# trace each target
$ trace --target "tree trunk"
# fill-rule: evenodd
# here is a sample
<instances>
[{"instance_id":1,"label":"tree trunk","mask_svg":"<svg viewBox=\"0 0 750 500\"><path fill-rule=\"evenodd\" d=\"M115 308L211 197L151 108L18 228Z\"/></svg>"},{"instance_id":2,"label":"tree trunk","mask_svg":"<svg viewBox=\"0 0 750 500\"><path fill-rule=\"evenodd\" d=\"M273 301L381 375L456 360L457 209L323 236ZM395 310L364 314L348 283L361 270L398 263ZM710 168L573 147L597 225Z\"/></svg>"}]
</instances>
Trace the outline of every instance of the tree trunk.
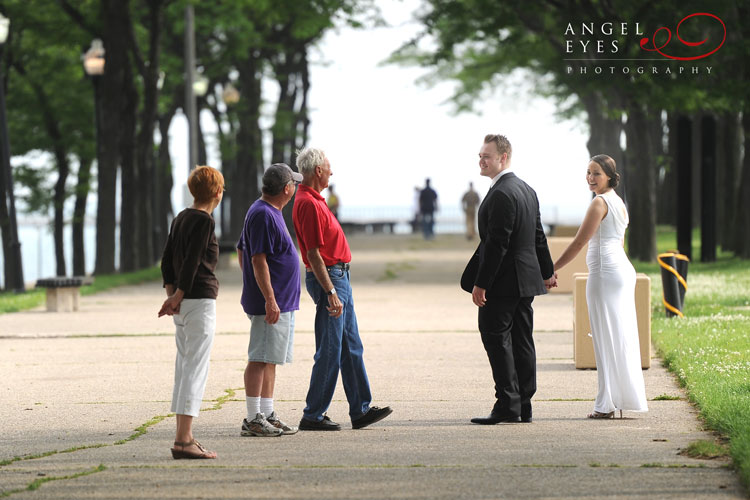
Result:
<instances>
[{"instance_id":1,"label":"tree trunk","mask_svg":"<svg viewBox=\"0 0 750 500\"><path fill-rule=\"evenodd\" d=\"M616 190L624 200L625 172L625 159L620 140L623 130L621 114L617 114L615 118L607 115L607 110L611 108L599 93L591 93L580 96L587 112L589 127L589 138L587 142L587 147L590 157L600 154L606 154L614 159L621 177L621 183Z\"/></svg>"},{"instance_id":2,"label":"tree trunk","mask_svg":"<svg viewBox=\"0 0 750 500\"><path fill-rule=\"evenodd\" d=\"M141 199L139 193L143 188L143 179L139 178L134 156L136 127L136 117L138 102L138 96L134 85L131 67L127 66L125 70L123 83L124 103L121 119L120 155L121 161L121 208L120 231L120 270L126 272L138 270L139 227L141 223L144 207L140 205Z\"/></svg>"},{"instance_id":3,"label":"tree trunk","mask_svg":"<svg viewBox=\"0 0 750 500\"><path fill-rule=\"evenodd\" d=\"M106 56L105 72L101 80L102 93L101 108L102 113L100 142L101 150L100 162L98 166L98 194L96 239L97 240L95 274L115 273L116 195L117 172L120 158L120 137L122 113L123 83L125 69L130 63L127 52L127 42L129 35L122 19L129 15L129 0L102 0L103 26L103 33Z\"/></svg>"},{"instance_id":4,"label":"tree trunk","mask_svg":"<svg viewBox=\"0 0 750 500\"><path fill-rule=\"evenodd\" d=\"M739 173L741 169L741 160L742 130L740 114L731 112L722 115L723 127L723 142L720 146L723 150L724 161L718 164L718 169L722 181L719 188L721 195L721 201L718 208L719 212L718 222L719 244L724 250L733 250L733 243L735 228L735 209L738 192Z\"/></svg>"},{"instance_id":5,"label":"tree trunk","mask_svg":"<svg viewBox=\"0 0 750 500\"><path fill-rule=\"evenodd\" d=\"M677 219L676 211L677 207L677 157L676 153L677 143L677 115L674 113L668 113L667 118L668 137L666 150L663 155L664 161L662 162L657 181L659 195L657 199L657 223L672 226L676 225Z\"/></svg>"},{"instance_id":6,"label":"tree trunk","mask_svg":"<svg viewBox=\"0 0 750 500\"><path fill-rule=\"evenodd\" d=\"M151 0L149 4L149 52L148 63L143 67L141 76L143 80L144 101L141 115L139 132L136 141L137 155L136 159L137 177L140 181L141 190L138 188L140 213L138 232L137 268L145 268L152 266L155 261L153 250L154 246L154 219L157 177L154 159L154 129L157 118L158 108L158 90L157 85L159 77L160 57L160 48L163 20L163 2L159 0Z\"/></svg>"},{"instance_id":7,"label":"tree trunk","mask_svg":"<svg viewBox=\"0 0 750 500\"><path fill-rule=\"evenodd\" d=\"M92 162L90 159L81 157L77 177L76 196L72 224L73 267L73 276L83 276L86 274L85 263L85 230L87 197L90 189L91 175L91 166Z\"/></svg>"},{"instance_id":8,"label":"tree trunk","mask_svg":"<svg viewBox=\"0 0 750 500\"><path fill-rule=\"evenodd\" d=\"M738 196L736 202L736 220L735 235L736 239L735 244L735 253L740 257L744 259L750 259L750 205L742 196ZM745 193L750 192L750 106L746 105L746 109L743 112L742 123L742 127L744 146L744 155L742 165L742 171L739 189L739 193Z\"/></svg>"},{"instance_id":9,"label":"tree trunk","mask_svg":"<svg viewBox=\"0 0 750 500\"><path fill-rule=\"evenodd\" d=\"M242 98L238 103L239 127L237 137L238 150L237 161L237 169L233 177L233 183L229 188L231 205L230 210L230 234L235 235L241 234L244 218L249 207L259 195L258 188L258 177L262 167L262 139L259 124L261 100L261 61L253 54L249 54L247 59L238 65Z\"/></svg>"},{"instance_id":10,"label":"tree trunk","mask_svg":"<svg viewBox=\"0 0 750 500\"><path fill-rule=\"evenodd\" d=\"M652 156L654 164L654 192L660 194L657 198L655 194L654 205L655 216L654 225L659 217L660 200L662 195L661 191L657 191L657 186L660 186L661 173L665 171L667 167L667 153L665 145L665 124L663 118L663 111L658 109L653 111L648 121L649 127L648 132L650 136L653 150Z\"/></svg>"},{"instance_id":11,"label":"tree trunk","mask_svg":"<svg viewBox=\"0 0 750 500\"><path fill-rule=\"evenodd\" d=\"M8 210L7 184L4 172L5 165L0 171L0 232L2 236L3 262L4 263L3 282L5 290L11 290L14 279L14 274L13 259L9 258L11 254L11 235L9 209ZM3 147L0 143L0 153ZM3 81L0 81L0 85L4 85ZM0 161L4 161L4 159L0 159Z\"/></svg>"},{"instance_id":12,"label":"tree trunk","mask_svg":"<svg viewBox=\"0 0 750 500\"><path fill-rule=\"evenodd\" d=\"M300 56L296 49L290 48L285 52L283 61L275 65L274 69L279 89L279 96L276 109L274 125L272 127L272 152L271 163L281 162L291 164L294 152L293 146L296 142L297 130L297 113L295 107L299 91L298 81L299 77L298 73Z\"/></svg>"},{"instance_id":13,"label":"tree trunk","mask_svg":"<svg viewBox=\"0 0 750 500\"><path fill-rule=\"evenodd\" d=\"M171 201L171 191L173 186L171 157L169 151L169 138L168 131L177 108L172 108L166 114L159 117L159 128L161 139L158 149L158 155L155 176L155 201L153 251L154 261L160 259L166 242L170 225L170 219L174 216Z\"/></svg>"},{"instance_id":14,"label":"tree trunk","mask_svg":"<svg viewBox=\"0 0 750 500\"><path fill-rule=\"evenodd\" d=\"M308 134L310 123L308 105L308 97L310 88L309 63L307 56L307 49L305 47L300 64L301 92L302 97L299 110L297 116L297 141L294 150L300 149L308 144Z\"/></svg>"},{"instance_id":15,"label":"tree trunk","mask_svg":"<svg viewBox=\"0 0 750 500\"><path fill-rule=\"evenodd\" d=\"M649 131L654 130L651 121L661 118L649 114L644 106L635 102L629 102L627 108L627 122L625 128L627 136L627 145L626 152L628 168L627 175L628 180L627 187L628 208L630 217L628 236L628 248L629 254L632 259L648 262L655 260L656 256L655 213L655 150L653 138Z\"/></svg>"},{"instance_id":16,"label":"tree trunk","mask_svg":"<svg viewBox=\"0 0 750 500\"><path fill-rule=\"evenodd\" d=\"M701 146L702 128L701 130L703 114L702 112L695 112L691 114L692 130L691 142L692 150L692 175L691 198L693 210L692 212L693 216L692 225L694 229L700 227L700 217L702 209L701 188L700 180L701 178L701 165L702 153Z\"/></svg>"},{"instance_id":17,"label":"tree trunk","mask_svg":"<svg viewBox=\"0 0 750 500\"><path fill-rule=\"evenodd\" d=\"M54 240L56 263L56 276L63 276L67 275L64 251L64 206L66 195L65 187L69 171L69 163L66 151L58 146L55 146L55 155L58 172L58 177L54 189L53 203L54 213Z\"/></svg>"},{"instance_id":18,"label":"tree trunk","mask_svg":"<svg viewBox=\"0 0 750 500\"><path fill-rule=\"evenodd\" d=\"M28 77L23 69L19 69L34 91L40 106L45 130L53 143L53 152L58 174L53 193L53 229L56 265L56 276L66 276L67 272L64 251L64 205L66 198L66 183L70 169L67 146L63 141L59 123L49 99L42 86Z\"/></svg>"}]
</instances>

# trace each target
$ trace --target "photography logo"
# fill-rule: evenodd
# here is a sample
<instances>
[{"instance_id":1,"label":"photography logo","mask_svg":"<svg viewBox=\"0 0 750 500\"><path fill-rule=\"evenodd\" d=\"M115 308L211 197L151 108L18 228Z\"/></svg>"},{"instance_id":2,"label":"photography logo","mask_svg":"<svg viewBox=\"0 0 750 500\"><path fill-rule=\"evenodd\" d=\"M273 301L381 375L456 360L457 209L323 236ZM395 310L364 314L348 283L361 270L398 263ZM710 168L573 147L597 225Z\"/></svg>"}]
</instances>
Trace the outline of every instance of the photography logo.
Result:
<instances>
[{"instance_id":1,"label":"photography logo","mask_svg":"<svg viewBox=\"0 0 750 500\"><path fill-rule=\"evenodd\" d=\"M564 33L566 75L665 75L672 78L693 75L711 75L714 69L710 62L711 56L721 49L727 38L726 26L722 19L713 13L699 12L685 16L677 23L673 32L668 26L662 26L654 30L651 36L645 36L643 24L639 22L592 22L568 23Z\"/></svg>"}]
</instances>

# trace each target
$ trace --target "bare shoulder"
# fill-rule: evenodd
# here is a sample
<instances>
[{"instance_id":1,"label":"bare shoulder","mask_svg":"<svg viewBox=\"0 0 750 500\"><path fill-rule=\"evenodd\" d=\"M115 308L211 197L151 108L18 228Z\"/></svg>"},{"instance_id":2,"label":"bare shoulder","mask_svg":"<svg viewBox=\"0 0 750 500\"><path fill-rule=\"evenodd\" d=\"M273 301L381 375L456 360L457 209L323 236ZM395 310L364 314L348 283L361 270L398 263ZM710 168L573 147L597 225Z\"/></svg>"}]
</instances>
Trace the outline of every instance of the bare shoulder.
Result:
<instances>
[{"instance_id":1,"label":"bare shoulder","mask_svg":"<svg viewBox=\"0 0 750 500\"><path fill-rule=\"evenodd\" d=\"M608 210L608 206L606 202L603 197L600 195L593 198L588 211L601 216L602 219L607 214Z\"/></svg>"}]
</instances>

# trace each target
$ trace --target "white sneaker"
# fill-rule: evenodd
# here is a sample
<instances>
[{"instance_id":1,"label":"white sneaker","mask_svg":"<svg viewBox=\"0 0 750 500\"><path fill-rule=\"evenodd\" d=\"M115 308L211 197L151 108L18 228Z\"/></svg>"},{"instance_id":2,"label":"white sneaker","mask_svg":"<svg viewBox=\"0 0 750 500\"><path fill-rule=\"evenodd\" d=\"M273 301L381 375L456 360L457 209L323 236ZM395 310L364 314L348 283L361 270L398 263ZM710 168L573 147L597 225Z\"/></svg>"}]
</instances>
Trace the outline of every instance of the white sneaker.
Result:
<instances>
[{"instance_id":1,"label":"white sneaker","mask_svg":"<svg viewBox=\"0 0 750 500\"><path fill-rule=\"evenodd\" d=\"M255 418L250 422L245 418L242 423L241 432L241 436L275 437L283 434L283 430L272 425L265 417L263 413L257 413Z\"/></svg>"},{"instance_id":2,"label":"white sneaker","mask_svg":"<svg viewBox=\"0 0 750 500\"><path fill-rule=\"evenodd\" d=\"M294 434L298 432L298 427L289 425L280 420L274 410L267 419L267 422L276 428L282 430L283 435L290 435Z\"/></svg>"}]
</instances>

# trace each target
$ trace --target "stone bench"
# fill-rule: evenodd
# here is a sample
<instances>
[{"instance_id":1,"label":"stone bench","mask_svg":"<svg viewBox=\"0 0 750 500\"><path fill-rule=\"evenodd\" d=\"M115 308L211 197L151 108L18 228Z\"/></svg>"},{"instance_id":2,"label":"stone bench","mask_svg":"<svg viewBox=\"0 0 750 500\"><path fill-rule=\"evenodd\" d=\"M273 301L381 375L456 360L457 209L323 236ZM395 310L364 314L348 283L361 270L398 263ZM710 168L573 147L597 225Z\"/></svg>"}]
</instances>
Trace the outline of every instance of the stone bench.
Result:
<instances>
[{"instance_id":1,"label":"stone bench","mask_svg":"<svg viewBox=\"0 0 750 500\"><path fill-rule=\"evenodd\" d=\"M78 277L55 277L36 280L36 288L46 288L46 310L49 312L70 312L79 310L80 292L80 287L84 285L89 285L93 283L93 278L80 276Z\"/></svg>"},{"instance_id":2,"label":"stone bench","mask_svg":"<svg viewBox=\"0 0 750 500\"><path fill-rule=\"evenodd\" d=\"M341 221L340 224L344 232L347 234L363 233L372 234L382 233L386 234L388 233L393 234L395 230L395 226L399 223L397 221L389 220L370 220L372 221L355 222Z\"/></svg>"},{"instance_id":3,"label":"stone bench","mask_svg":"<svg viewBox=\"0 0 750 500\"><path fill-rule=\"evenodd\" d=\"M587 273L586 256L588 245L586 245L578 254L575 258L558 272L558 286L549 290L552 293L572 293L574 288L574 275L578 273ZM573 240L573 237L552 236L547 238L548 245L553 263L557 259Z\"/></svg>"},{"instance_id":4,"label":"stone bench","mask_svg":"<svg viewBox=\"0 0 750 500\"><path fill-rule=\"evenodd\" d=\"M595 369L596 365L592 338L590 334L591 330L586 299L586 286L588 273L580 273L575 275L573 300L574 314L574 360L576 369ZM635 300L642 369L650 369L651 361L651 289L650 277L639 272L636 276Z\"/></svg>"}]
</instances>

